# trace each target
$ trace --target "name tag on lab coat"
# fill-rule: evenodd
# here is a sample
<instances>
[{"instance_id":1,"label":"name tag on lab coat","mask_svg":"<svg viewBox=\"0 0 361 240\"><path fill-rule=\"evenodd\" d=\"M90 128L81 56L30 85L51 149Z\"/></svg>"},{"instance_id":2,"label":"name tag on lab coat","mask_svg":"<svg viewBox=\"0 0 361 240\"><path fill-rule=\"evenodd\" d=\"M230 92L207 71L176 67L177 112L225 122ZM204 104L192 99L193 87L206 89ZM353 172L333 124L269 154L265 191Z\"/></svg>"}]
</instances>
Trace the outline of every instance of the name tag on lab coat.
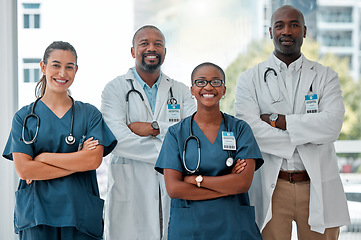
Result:
<instances>
[{"instance_id":1,"label":"name tag on lab coat","mask_svg":"<svg viewBox=\"0 0 361 240\"><path fill-rule=\"evenodd\" d=\"M236 143L235 139L234 134L235 133L231 132L222 131L222 140L223 150L236 150Z\"/></svg>"},{"instance_id":2,"label":"name tag on lab coat","mask_svg":"<svg viewBox=\"0 0 361 240\"><path fill-rule=\"evenodd\" d=\"M317 113L318 111L318 103L317 94L307 94L309 95L305 95L306 112L307 113Z\"/></svg>"},{"instance_id":3,"label":"name tag on lab coat","mask_svg":"<svg viewBox=\"0 0 361 240\"><path fill-rule=\"evenodd\" d=\"M168 109L167 113L168 121L171 122L179 122L180 120L181 115L180 112L180 104L168 104Z\"/></svg>"}]
</instances>

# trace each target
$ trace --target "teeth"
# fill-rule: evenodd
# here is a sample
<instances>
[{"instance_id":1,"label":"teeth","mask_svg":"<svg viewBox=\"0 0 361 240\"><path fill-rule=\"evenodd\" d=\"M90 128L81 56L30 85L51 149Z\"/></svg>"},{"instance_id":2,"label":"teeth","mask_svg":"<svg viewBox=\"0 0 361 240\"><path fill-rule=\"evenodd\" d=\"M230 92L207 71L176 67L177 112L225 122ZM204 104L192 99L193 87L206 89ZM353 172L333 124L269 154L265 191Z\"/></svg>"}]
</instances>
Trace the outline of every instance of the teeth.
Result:
<instances>
[{"instance_id":1,"label":"teeth","mask_svg":"<svg viewBox=\"0 0 361 240\"><path fill-rule=\"evenodd\" d=\"M67 81L65 80L55 80L60 83L65 83Z\"/></svg>"},{"instance_id":2,"label":"teeth","mask_svg":"<svg viewBox=\"0 0 361 240\"><path fill-rule=\"evenodd\" d=\"M147 58L154 59L156 59L156 56L147 56Z\"/></svg>"},{"instance_id":3,"label":"teeth","mask_svg":"<svg viewBox=\"0 0 361 240\"><path fill-rule=\"evenodd\" d=\"M202 96L205 98L212 98L215 96L212 94L203 94Z\"/></svg>"}]
</instances>

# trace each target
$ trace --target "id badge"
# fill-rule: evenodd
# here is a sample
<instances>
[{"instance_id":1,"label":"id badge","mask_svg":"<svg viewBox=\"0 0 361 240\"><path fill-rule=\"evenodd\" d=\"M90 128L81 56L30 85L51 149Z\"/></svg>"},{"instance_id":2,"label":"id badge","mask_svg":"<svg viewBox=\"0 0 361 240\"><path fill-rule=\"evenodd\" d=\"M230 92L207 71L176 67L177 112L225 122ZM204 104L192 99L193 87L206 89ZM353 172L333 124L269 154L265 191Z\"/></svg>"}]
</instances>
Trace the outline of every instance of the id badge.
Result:
<instances>
[{"instance_id":1,"label":"id badge","mask_svg":"<svg viewBox=\"0 0 361 240\"><path fill-rule=\"evenodd\" d=\"M167 113L168 121L172 123L173 122L179 122L180 120L180 115L181 117L180 110L180 104L168 104L168 109Z\"/></svg>"},{"instance_id":2,"label":"id badge","mask_svg":"<svg viewBox=\"0 0 361 240\"><path fill-rule=\"evenodd\" d=\"M236 141L233 132L230 132L222 131L222 140L223 150L236 150Z\"/></svg>"},{"instance_id":3,"label":"id badge","mask_svg":"<svg viewBox=\"0 0 361 240\"><path fill-rule=\"evenodd\" d=\"M318 111L318 103L317 94L307 94L309 95L305 95L306 112L307 113L317 113Z\"/></svg>"}]
</instances>

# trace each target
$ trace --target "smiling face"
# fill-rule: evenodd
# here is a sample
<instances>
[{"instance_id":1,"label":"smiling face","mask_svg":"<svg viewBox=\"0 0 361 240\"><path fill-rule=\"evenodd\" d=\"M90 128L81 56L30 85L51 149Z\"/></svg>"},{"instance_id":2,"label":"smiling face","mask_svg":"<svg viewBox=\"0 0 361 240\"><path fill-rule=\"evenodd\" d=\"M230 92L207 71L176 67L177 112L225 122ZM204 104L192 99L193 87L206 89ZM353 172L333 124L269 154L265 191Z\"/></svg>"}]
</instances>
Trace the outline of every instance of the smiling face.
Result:
<instances>
[{"instance_id":1,"label":"smiling face","mask_svg":"<svg viewBox=\"0 0 361 240\"><path fill-rule=\"evenodd\" d=\"M78 67L76 63L76 58L71 50L60 50L56 49L51 51L48 58L46 64L43 60L40 64L42 73L46 76L46 88L45 92L60 93L67 93L68 88L70 87L74 80Z\"/></svg>"},{"instance_id":2,"label":"smiling face","mask_svg":"<svg viewBox=\"0 0 361 240\"><path fill-rule=\"evenodd\" d=\"M275 49L274 52L277 57L283 61L287 63L287 62L296 60L301 54L301 47L303 43L303 38L305 38L307 29L304 23L304 19L302 13L297 9L291 6L284 6L280 8L272 15L271 26L269 29L271 38L273 41Z\"/></svg>"},{"instance_id":3,"label":"smiling face","mask_svg":"<svg viewBox=\"0 0 361 240\"><path fill-rule=\"evenodd\" d=\"M195 97L197 101L197 107L204 107L208 108L217 107L219 108L219 102L222 97L226 92L226 88L224 84L224 76L218 68L214 66L210 65L205 65L198 68L193 72L192 77L192 81L191 92ZM204 84L197 84L202 85L206 84L205 86L201 87L196 85L197 81ZM213 85L218 86L216 87L212 86L210 82L204 82L207 81L213 81ZM219 86L219 80L223 83Z\"/></svg>"},{"instance_id":4,"label":"smiling face","mask_svg":"<svg viewBox=\"0 0 361 240\"><path fill-rule=\"evenodd\" d=\"M137 32L134 38L134 45L131 49L131 53L136 63L136 68L139 73L139 71L150 72L159 71L162 64L163 64L166 53L165 42L163 34L157 29L148 27L142 29Z\"/></svg>"}]
</instances>

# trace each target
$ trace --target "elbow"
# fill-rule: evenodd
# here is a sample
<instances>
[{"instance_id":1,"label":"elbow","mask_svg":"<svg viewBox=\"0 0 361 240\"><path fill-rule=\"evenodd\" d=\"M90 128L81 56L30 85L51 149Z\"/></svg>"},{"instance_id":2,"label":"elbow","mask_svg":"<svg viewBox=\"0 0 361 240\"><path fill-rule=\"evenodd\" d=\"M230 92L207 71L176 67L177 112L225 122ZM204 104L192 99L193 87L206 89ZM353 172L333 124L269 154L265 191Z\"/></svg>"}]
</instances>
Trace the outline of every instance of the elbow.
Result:
<instances>
[{"instance_id":1,"label":"elbow","mask_svg":"<svg viewBox=\"0 0 361 240\"><path fill-rule=\"evenodd\" d=\"M15 169L17 174L21 180L33 179L34 176L31 176L31 171L27 170L27 168L22 166L23 167L15 166Z\"/></svg>"},{"instance_id":2,"label":"elbow","mask_svg":"<svg viewBox=\"0 0 361 240\"><path fill-rule=\"evenodd\" d=\"M171 199L181 199L182 197L182 196L181 192L177 186L171 185L166 183L166 188L168 195Z\"/></svg>"},{"instance_id":3,"label":"elbow","mask_svg":"<svg viewBox=\"0 0 361 240\"><path fill-rule=\"evenodd\" d=\"M88 156L88 160L86 165L84 171L95 170L101 165L103 158L103 147L102 145L98 145L96 149L92 150L91 149L90 156ZM96 152L91 152L94 151Z\"/></svg>"},{"instance_id":4,"label":"elbow","mask_svg":"<svg viewBox=\"0 0 361 240\"><path fill-rule=\"evenodd\" d=\"M171 199L174 199L179 198L179 197L175 188L173 187L166 186L166 188L168 195Z\"/></svg>"},{"instance_id":5,"label":"elbow","mask_svg":"<svg viewBox=\"0 0 361 240\"><path fill-rule=\"evenodd\" d=\"M83 169L87 171L92 170L96 170L101 165L102 161L102 156L94 156L92 157L90 158L92 159L89 159L86 169Z\"/></svg>"}]
</instances>

